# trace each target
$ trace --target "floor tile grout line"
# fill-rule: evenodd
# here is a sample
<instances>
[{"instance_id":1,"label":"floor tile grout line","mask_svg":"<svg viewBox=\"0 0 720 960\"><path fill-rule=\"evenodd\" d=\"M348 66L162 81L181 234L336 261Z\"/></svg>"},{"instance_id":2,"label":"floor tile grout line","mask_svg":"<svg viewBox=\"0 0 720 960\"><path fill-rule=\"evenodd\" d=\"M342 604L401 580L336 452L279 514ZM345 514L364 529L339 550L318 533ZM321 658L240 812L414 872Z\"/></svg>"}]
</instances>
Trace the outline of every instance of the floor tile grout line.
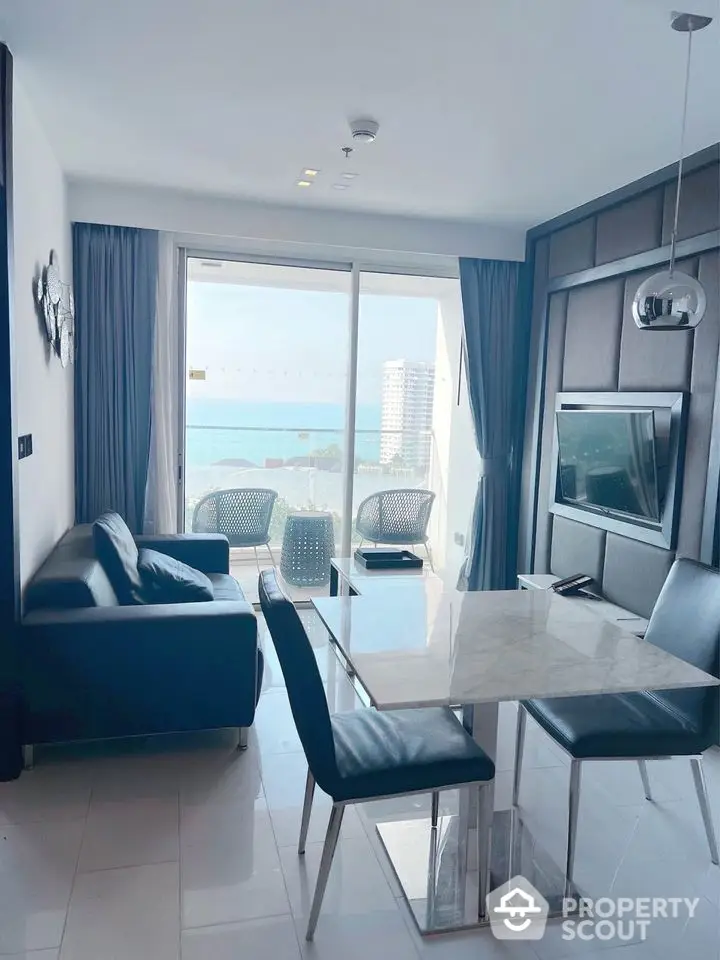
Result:
<instances>
[{"instance_id":1,"label":"floor tile grout line","mask_svg":"<svg viewBox=\"0 0 720 960\"><path fill-rule=\"evenodd\" d=\"M75 862L65 913L59 944L57 948L59 959L61 954L65 937L71 904L77 880L79 864L85 839L85 835L94 791L94 776L89 788L81 838Z\"/></svg>"},{"instance_id":2,"label":"floor tile grout line","mask_svg":"<svg viewBox=\"0 0 720 960\"><path fill-rule=\"evenodd\" d=\"M101 867L77 872L77 877L82 877L91 875L108 873L113 871L142 869L146 867L151 867L169 864L179 864L179 858L173 858L141 863L125 864L106 867Z\"/></svg>"},{"instance_id":3,"label":"floor tile grout line","mask_svg":"<svg viewBox=\"0 0 720 960\"><path fill-rule=\"evenodd\" d=\"M273 913L233 920L217 921L189 926L181 926L180 934L197 930L204 930L216 927L232 926L252 923L265 920L280 919L288 918L292 920L295 918L291 911L288 913Z\"/></svg>"},{"instance_id":4,"label":"floor tile grout line","mask_svg":"<svg viewBox=\"0 0 720 960\"><path fill-rule=\"evenodd\" d=\"M298 939L293 917L287 881L283 867L275 828L267 802L261 766L258 759L258 764L260 776L260 788L268 814L268 820L273 839L277 861L283 883L289 914L272 914L267 917L288 916L292 923L300 957L304 956ZM187 929L200 929L200 927L184 927L182 921L182 911L180 917L180 940L182 944L182 932ZM237 922L250 922L256 920L266 919L266 917L255 917L245 921L233 921ZM259 755L259 746L256 736L255 746ZM253 819L256 814L253 810ZM182 889L182 879L180 885ZM207 926L216 926L212 924Z\"/></svg>"}]
</instances>

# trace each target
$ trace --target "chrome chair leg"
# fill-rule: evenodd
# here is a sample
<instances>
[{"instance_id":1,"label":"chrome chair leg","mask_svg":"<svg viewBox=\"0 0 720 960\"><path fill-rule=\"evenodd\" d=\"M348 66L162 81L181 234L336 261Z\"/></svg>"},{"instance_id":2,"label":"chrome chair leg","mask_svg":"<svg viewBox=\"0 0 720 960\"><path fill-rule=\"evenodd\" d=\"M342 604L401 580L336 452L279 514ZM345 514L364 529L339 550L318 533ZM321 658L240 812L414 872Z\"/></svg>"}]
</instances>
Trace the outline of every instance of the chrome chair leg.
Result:
<instances>
[{"instance_id":1,"label":"chrome chair leg","mask_svg":"<svg viewBox=\"0 0 720 960\"><path fill-rule=\"evenodd\" d=\"M493 795L492 784L479 783L477 802L478 882L479 905L478 918L483 919L486 915L486 899L490 889L491 878L490 873L491 864L493 809Z\"/></svg>"},{"instance_id":2,"label":"chrome chair leg","mask_svg":"<svg viewBox=\"0 0 720 960\"><path fill-rule=\"evenodd\" d=\"M298 855L304 855L307 836L311 814L315 786L315 782L310 770L308 770L306 784L302 814L300 835L299 839L298 850Z\"/></svg>"},{"instance_id":3,"label":"chrome chair leg","mask_svg":"<svg viewBox=\"0 0 720 960\"><path fill-rule=\"evenodd\" d=\"M259 574L260 574L261 570L259 562L257 547L253 547L254 552L255 556L257 569Z\"/></svg>"},{"instance_id":4,"label":"chrome chair leg","mask_svg":"<svg viewBox=\"0 0 720 960\"><path fill-rule=\"evenodd\" d=\"M438 824L439 808L439 790L433 790L431 796L431 827L436 828Z\"/></svg>"},{"instance_id":5,"label":"chrome chair leg","mask_svg":"<svg viewBox=\"0 0 720 960\"><path fill-rule=\"evenodd\" d=\"M249 728L247 727L238 727L238 744L237 749L240 751L244 751L248 748Z\"/></svg>"},{"instance_id":6,"label":"chrome chair leg","mask_svg":"<svg viewBox=\"0 0 720 960\"><path fill-rule=\"evenodd\" d=\"M513 785L512 804L514 808L518 805L523 755L527 718L527 714L525 709L521 703L518 703L518 710L516 730L515 760Z\"/></svg>"},{"instance_id":7,"label":"chrome chair leg","mask_svg":"<svg viewBox=\"0 0 720 960\"><path fill-rule=\"evenodd\" d=\"M708 798L707 788L701 758L692 758L691 763L696 790L704 823L712 861L715 865L720 864L717 839Z\"/></svg>"},{"instance_id":8,"label":"chrome chair leg","mask_svg":"<svg viewBox=\"0 0 720 960\"><path fill-rule=\"evenodd\" d=\"M573 759L571 763L569 799L567 849L565 892L566 898L571 895L571 885L573 876L580 794L581 770L581 760Z\"/></svg>"},{"instance_id":9,"label":"chrome chair leg","mask_svg":"<svg viewBox=\"0 0 720 960\"><path fill-rule=\"evenodd\" d=\"M334 856L344 812L344 804L333 804L322 854L320 866L306 933L306 941L312 941L315 932Z\"/></svg>"},{"instance_id":10,"label":"chrome chair leg","mask_svg":"<svg viewBox=\"0 0 720 960\"><path fill-rule=\"evenodd\" d=\"M646 761L643 759L637 761L645 797L649 802L653 800Z\"/></svg>"},{"instance_id":11,"label":"chrome chair leg","mask_svg":"<svg viewBox=\"0 0 720 960\"><path fill-rule=\"evenodd\" d=\"M269 542L266 544L273 566L277 566L271 547Z\"/></svg>"},{"instance_id":12,"label":"chrome chair leg","mask_svg":"<svg viewBox=\"0 0 720 960\"><path fill-rule=\"evenodd\" d=\"M432 571L434 572L434 566L432 554L430 547L428 542L425 542L424 545L429 563Z\"/></svg>"}]
</instances>

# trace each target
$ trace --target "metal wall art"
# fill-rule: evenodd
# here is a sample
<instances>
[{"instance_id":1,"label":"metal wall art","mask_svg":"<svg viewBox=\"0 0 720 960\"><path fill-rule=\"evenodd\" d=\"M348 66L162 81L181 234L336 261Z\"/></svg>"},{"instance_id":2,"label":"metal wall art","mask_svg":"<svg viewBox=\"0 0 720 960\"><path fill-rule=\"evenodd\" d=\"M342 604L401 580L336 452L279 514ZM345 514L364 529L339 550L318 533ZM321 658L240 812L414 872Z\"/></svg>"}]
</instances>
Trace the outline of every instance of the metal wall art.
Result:
<instances>
[{"instance_id":1,"label":"metal wall art","mask_svg":"<svg viewBox=\"0 0 720 960\"><path fill-rule=\"evenodd\" d=\"M60 277L57 253L51 250L49 263L35 282L35 295L37 308L51 347L60 359L62 366L66 367L72 361L74 336L74 300L71 284L63 282Z\"/></svg>"}]
</instances>

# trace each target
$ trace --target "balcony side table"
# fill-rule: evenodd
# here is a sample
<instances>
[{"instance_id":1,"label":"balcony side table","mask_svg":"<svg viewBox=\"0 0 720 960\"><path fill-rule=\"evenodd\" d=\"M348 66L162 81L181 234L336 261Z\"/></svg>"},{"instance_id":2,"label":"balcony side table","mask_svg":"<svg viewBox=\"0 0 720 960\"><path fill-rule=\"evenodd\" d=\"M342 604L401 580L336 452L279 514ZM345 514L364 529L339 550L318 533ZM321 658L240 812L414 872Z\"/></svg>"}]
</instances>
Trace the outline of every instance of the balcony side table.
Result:
<instances>
[{"instance_id":1,"label":"balcony side table","mask_svg":"<svg viewBox=\"0 0 720 960\"><path fill-rule=\"evenodd\" d=\"M330 561L335 548L333 519L331 513L315 511L298 511L288 515L284 531L280 568L283 577L288 583L301 587L316 586L326 584L330 576Z\"/></svg>"}]
</instances>

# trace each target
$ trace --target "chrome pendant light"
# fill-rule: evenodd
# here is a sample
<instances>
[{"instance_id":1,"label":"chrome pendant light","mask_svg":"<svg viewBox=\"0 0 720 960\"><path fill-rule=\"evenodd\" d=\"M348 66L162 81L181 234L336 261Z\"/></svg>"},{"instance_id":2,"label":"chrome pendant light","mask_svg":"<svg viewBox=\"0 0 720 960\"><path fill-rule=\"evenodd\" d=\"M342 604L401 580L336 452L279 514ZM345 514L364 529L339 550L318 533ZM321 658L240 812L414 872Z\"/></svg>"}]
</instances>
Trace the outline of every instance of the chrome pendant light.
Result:
<instances>
[{"instance_id":1,"label":"chrome pendant light","mask_svg":"<svg viewBox=\"0 0 720 960\"><path fill-rule=\"evenodd\" d=\"M636 325L642 330L685 330L693 328L699 324L705 314L707 303L705 290L698 280L683 272L675 269L675 262L683 167L693 33L706 27L713 21L711 17L673 11L671 15L671 28L679 32L685 32L688 36L685 86L673 227L671 237L669 266L667 270L655 273L640 285L633 300L632 312Z\"/></svg>"}]
</instances>

